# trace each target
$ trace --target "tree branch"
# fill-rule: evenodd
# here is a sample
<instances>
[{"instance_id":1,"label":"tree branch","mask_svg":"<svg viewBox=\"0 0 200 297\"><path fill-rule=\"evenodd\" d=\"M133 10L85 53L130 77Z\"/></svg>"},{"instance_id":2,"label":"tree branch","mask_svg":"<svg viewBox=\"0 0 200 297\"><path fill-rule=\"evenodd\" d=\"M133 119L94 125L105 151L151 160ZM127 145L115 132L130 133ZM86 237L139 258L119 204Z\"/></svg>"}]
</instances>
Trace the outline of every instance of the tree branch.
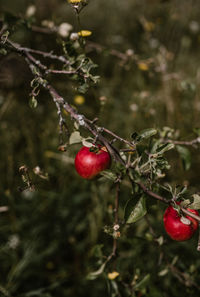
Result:
<instances>
[{"instance_id":1,"label":"tree branch","mask_svg":"<svg viewBox=\"0 0 200 297\"><path fill-rule=\"evenodd\" d=\"M134 143L122 138L111 131L107 129L102 127L98 127L94 122L86 118L84 115L80 114L61 96L58 93L54 88L43 76L38 68L35 74L34 67L39 68L47 74L50 70L38 60L34 58L31 54L32 53L38 54L51 59L57 59L66 64L66 60L50 53L48 54L44 52L34 50L22 47L19 45L14 43L9 40L4 41L4 45L6 45L12 50L16 52L20 55L25 57L25 59L29 66L32 72L35 77L39 78L38 81L41 86L49 92L57 108L59 116L61 112L61 107L65 110L70 114L72 119L76 121L79 125L87 130L101 143L105 146L112 157L114 161L118 162L124 166L130 174L130 168L122 158L118 149L115 148L107 138L102 135L103 132L105 132L113 137L124 143L128 145L132 148L134 145ZM150 190L141 182L135 182L146 194L164 203L170 205L171 201L155 193ZM200 222L200 217L188 211L185 208L181 207L182 212L189 216L194 218ZM178 144L193 145L200 142L198 137L197 139L190 141L181 142L175 141L177 145ZM62 74L71 74L71 72L67 72ZM166 140L169 142L175 142L172 140Z\"/></svg>"}]
</instances>

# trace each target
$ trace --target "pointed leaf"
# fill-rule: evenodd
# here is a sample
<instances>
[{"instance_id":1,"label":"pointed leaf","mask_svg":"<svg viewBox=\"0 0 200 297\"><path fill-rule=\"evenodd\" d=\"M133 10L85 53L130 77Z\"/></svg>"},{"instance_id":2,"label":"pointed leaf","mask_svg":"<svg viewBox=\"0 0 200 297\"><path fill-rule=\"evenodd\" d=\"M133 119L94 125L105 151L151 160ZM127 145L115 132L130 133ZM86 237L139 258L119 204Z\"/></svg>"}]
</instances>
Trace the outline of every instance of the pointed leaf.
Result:
<instances>
[{"instance_id":1,"label":"pointed leaf","mask_svg":"<svg viewBox=\"0 0 200 297\"><path fill-rule=\"evenodd\" d=\"M125 219L127 224L130 224L135 222L142 218L146 213L146 201L144 196L142 196L137 202L133 207L133 204L134 204L133 201L131 201L128 203L127 204L125 212ZM132 206L131 208L131 204L132 204L133 208Z\"/></svg>"},{"instance_id":2,"label":"pointed leaf","mask_svg":"<svg viewBox=\"0 0 200 297\"><path fill-rule=\"evenodd\" d=\"M88 274L87 277L88 280L93 280L97 278L98 276L102 274L105 268L106 264L106 262L104 262L100 267L99 269L95 271Z\"/></svg>"},{"instance_id":3,"label":"pointed leaf","mask_svg":"<svg viewBox=\"0 0 200 297\"><path fill-rule=\"evenodd\" d=\"M170 150L174 148L175 147L173 143L167 143L165 144L161 145L163 146L158 147L156 151L158 154L162 154L165 153L165 152Z\"/></svg>"},{"instance_id":4,"label":"pointed leaf","mask_svg":"<svg viewBox=\"0 0 200 297\"><path fill-rule=\"evenodd\" d=\"M146 287L148 282L150 281L150 274L147 274L145 277L134 286L134 289L142 289Z\"/></svg>"},{"instance_id":5,"label":"pointed leaf","mask_svg":"<svg viewBox=\"0 0 200 297\"><path fill-rule=\"evenodd\" d=\"M157 133L157 130L153 128L149 128L149 129L142 130L137 137L137 139L141 140L140 141L144 139L148 139L149 138Z\"/></svg>"}]
</instances>

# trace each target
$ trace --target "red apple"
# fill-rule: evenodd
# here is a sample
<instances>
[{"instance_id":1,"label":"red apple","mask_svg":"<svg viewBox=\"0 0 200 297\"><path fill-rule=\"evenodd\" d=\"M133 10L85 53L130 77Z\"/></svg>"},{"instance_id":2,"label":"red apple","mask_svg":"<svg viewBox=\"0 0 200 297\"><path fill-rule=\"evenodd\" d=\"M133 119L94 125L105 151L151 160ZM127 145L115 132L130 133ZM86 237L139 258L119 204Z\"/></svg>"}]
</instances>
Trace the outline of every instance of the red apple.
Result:
<instances>
[{"instance_id":1,"label":"red apple","mask_svg":"<svg viewBox=\"0 0 200 297\"><path fill-rule=\"evenodd\" d=\"M98 175L100 172L108 168L109 168L111 162L111 158L105 147L101 147L101 146L94 151L90 151L90 148L83 146L77 154L75 158L75 166L76 170L80 176L86 179L91 179Z\"/></svg>"},{"instance_id":2,"label":"red apple","mask_svg":"<svg viewBox=\"0 0 200 297\"><path fill-rule=\"evenodd\" d=\"M164 214L164 223L165 229L168 234L173 240L180 241L184 241L190 239L198 228L198 221L191 217L187 215L183 217L184 216L180 216L176 209L175 209L171 206L169 206L166 210ZM192 209L187 208L187 210L194 214L199 215L197 211ZM177 202L178 205L181 202Z\"/></svg>"}]
</instances>

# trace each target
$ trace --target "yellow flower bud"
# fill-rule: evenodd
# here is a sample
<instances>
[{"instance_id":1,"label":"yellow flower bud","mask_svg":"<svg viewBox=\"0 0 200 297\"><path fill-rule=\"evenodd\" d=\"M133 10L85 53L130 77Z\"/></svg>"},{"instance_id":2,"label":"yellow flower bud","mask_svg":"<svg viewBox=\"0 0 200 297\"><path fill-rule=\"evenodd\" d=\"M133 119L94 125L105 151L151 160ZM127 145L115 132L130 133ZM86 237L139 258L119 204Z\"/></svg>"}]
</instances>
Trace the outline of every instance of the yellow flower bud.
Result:
<instances>
[{"instance_id":1,"label":"yellow flower bud","mask_svg":"<svg viewBox=\"0 0 200 297\"><path fill-rule=\"evenodd\" d=\"M120 275L119 274L119 273L115 271L114 271L110 273L108 273L107 277L108 275L108 279L113 280Z\"/></svg>"},{"instance_id":2,"label":"yellow flower bud","mask_svg":"<svg viewBox=\"0 0 200 297\"><path fill-rule=\"evenodd\" d=\"M74 103L78 105L81 105L85 103L85 99L84 96L80 95L78 95L74 97Z\"/></svg>"},{"instance_id":3,"label":"yellow flower bud","mask_svg":"<svg viewBox=\"0 0 200 297\"><path fill-rule=\"evenodd\" d=\"M147 63L143 62L139 62L138 64L138 68L142 71L148 71L149 67Z\"/></svg>"},{"instance_id":4,"label":"yellow flower bud","mask_svg":"<svg viewBox=\"0 0 200 297\"><path fill-rule=\"evenodd\" d=\"M91 35L93 33L91 31L87 30L82 30L78 32L78 35L83 37L87 37Z\"/></svg>"},{"instance_id":5,"label":"yellow flower bud","mask_svg":"<svg viewBox=\"0 0 200 297\"><path fill-rule=\"evenodd\" d=\"M82 0L68 0L69 3L76 4L82 2Z\"/></svg>"}]
</instances>

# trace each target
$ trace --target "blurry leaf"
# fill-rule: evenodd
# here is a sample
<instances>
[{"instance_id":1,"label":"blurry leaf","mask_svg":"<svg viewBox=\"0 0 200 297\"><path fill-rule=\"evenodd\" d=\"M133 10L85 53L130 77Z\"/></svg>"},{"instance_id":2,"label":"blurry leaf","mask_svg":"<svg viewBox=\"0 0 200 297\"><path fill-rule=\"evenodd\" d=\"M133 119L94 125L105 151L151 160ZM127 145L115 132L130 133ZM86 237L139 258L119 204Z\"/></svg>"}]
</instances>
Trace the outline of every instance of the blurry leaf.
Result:
<instances>
[{"instance_id":1,"label":"blurry leaf","mask_svg":"<svg viewBox=\"0 0 200 297\"><path fill-rule=\"evenodd\" d=\"M200 135L200 128L194 128L193 130L199 137Z\"/></svg>"},{"instance_id":2,"label":"blurry leaf","mask_svg":"<svg viewBox=\"0 0 200 297\"><path fill-rule=\"evenodd\" d=\"M78 143L82 142L82 138L79 131L76 131L74 132L70 135L69 142L70 145L77 143Z\"/></svg>"},{"instance_id":3,"label":"blurry leaf","mask_svg":"<svg viewBox=\"0 0 200 297\"><path fill-rule=\"evenodd\" d=\"M3 48L1 49L0 50L0 54L5 55L7 54L7 51Z\"/></svg>"},{"instance_id":4,"label":"blurry leaf","mask_svg":"<svg viewBox=\"0 0 200 297\"><path fill-rule=\"evenodd\" d=\"M36 108L37 106L37 101L35 97L33 96L32 96L29 101L29 106L32 108Z\"/></svg>"},{"instance_id":5,"label":"blurry leaf","mask_svg":"<svg viewBox=\"0 0 200 297\"><path fill-rule=\"evenodd\" d=\"M98 244L94 246L92 250L92 254L94 257L101 258L103 257L103 254L102 249L104 245L102 244Z\"/></svg>"},{"instance_id":6,"label":"blurry leaf","mask_svg":"<svg viewBox=\"0 0 200 297\"><path fill-rule=\"evenodd\" d=\"M192 197L193 197L193 201L189 206L189 208L198 210L199 208L200 210L200 196L197 194L193 194Z\"/></svg>"},{"instance_id":7,"label":"blurry leaf","mask_svg":"<svg viewBox=\"0 0 200 297\"><path fill-rule=\"evenodd\" d=\"M164 240L163 236L160 236L160 237L156 239L156 240L160 246L163 245Z\"/></svg>"},{"instance_id":8,"label":"blurry leaf","mask_svg":"<svg viewBox=\"0 0 200 297\"><path fill-rule=\"evenodd\" d=\"M110 170L105 170L101 172L100 175L110 180L115 181L117 177L117 175Z\"/></svg>"},{"instance_id":9,"label":"blurry leaf","mask_svg":"<svg viewBox=\"0 0 200 297\"><path fill-rule=\"evenodd\" d=\"M167 143L165 144L164 144L161 146L157 148L156 152L159 154L163 154L163 153L172 149L175 147L173 143Z\"/></svg>"},{"instance_id":10,"label":"blurry leaf","mask_svg":"<svg viewBox=\"0 0 200 297\"><path fill-rule=\"evenodd\" d=\"M95 76L91 75L90 77L93 82L94 84L95 82L95 84L99 82L100 78L100 76Z\"/></svg>"},{"instance_id":11,"label":"blurry leaf","mask_svg":"<svg viewBox=\"0 0 200 297\"><path fill-rule=\"evenodd\" d=\"M150 281L150 274L147 274L143 279L134 286L134 289L142 289L146 287L148 282Z\"/></svg>"},{"instance_id":12,"label":"blurry leaf","mask_svg":"<svg viewBox=\"0 0 200 297\"><path fill-rule=\"evenodd\" d=\"M162 270L158 273L158 276L164 276L169 272L168 268L166 268Z\"/></svg>"},{"instance_id":13,"label":"blurry leaf","mask_svg":"<svg viewBox=\"0 0 200 297\"><path fill-rule=\"evenodd\" d=\"M132 139L135 140L136 140L137 136L138 138L138 133L136 132L134 132L131 136Z\"/></svg>"},{"instance_id":14,"label":"blurry leaf","mask_svg":"<svg viewBox=\"0 0 200 297\"><path fill-rule=\"evenodd\" d=\"M177 254L173 259L171 265L173 265L174 266L178 260L179 256Z\"/></svg>"},{"instance_id":15,"label":"blurry leaf","mask_svg":"<svg viewBox=\"0 0 200 297\"><path fill-rule=\"evenodd\" d=\"M137 195L136 198L129 200L125 208L125 213L124 217L127 224L130 224L135 222L142 218L146 213L146 201L144 196Z\"/></svg>"},{"instance_id":16,"label":"blurry leaf","mask_svg":"<svg viewBox=\"0 0 200 297\"><path fill-rule=\"evenodd\" d=\"M105 268L106 264L106 262L104 262L100 267L99 269L95 271L88 274L87 277L88 280L93 280L97 278L98 276L102 274Z\"/></svg>"},{"instance_id":17,"label":"blurry leaf","mask_svg":"<svg viewBox=\"0 0 200 297\"><path fill-rule=\"evenodd\" d=\"M177 144L176 148L183 162L184 169L186 170L190 169L191 165L191 155L189 149L185 147L178 145Z\"/></svg>"},{"instance_id":18,"label":"blurry leaf","mask_svg":"<svg viewBox=\"0 0 200 297\"><path fill-rule=\"evenodd\" d=\"M83 94L86 93L89 88L90 87L88 83L84 83L78 87L77 90L79 92Z\"/></svg>"}]
</instances>

